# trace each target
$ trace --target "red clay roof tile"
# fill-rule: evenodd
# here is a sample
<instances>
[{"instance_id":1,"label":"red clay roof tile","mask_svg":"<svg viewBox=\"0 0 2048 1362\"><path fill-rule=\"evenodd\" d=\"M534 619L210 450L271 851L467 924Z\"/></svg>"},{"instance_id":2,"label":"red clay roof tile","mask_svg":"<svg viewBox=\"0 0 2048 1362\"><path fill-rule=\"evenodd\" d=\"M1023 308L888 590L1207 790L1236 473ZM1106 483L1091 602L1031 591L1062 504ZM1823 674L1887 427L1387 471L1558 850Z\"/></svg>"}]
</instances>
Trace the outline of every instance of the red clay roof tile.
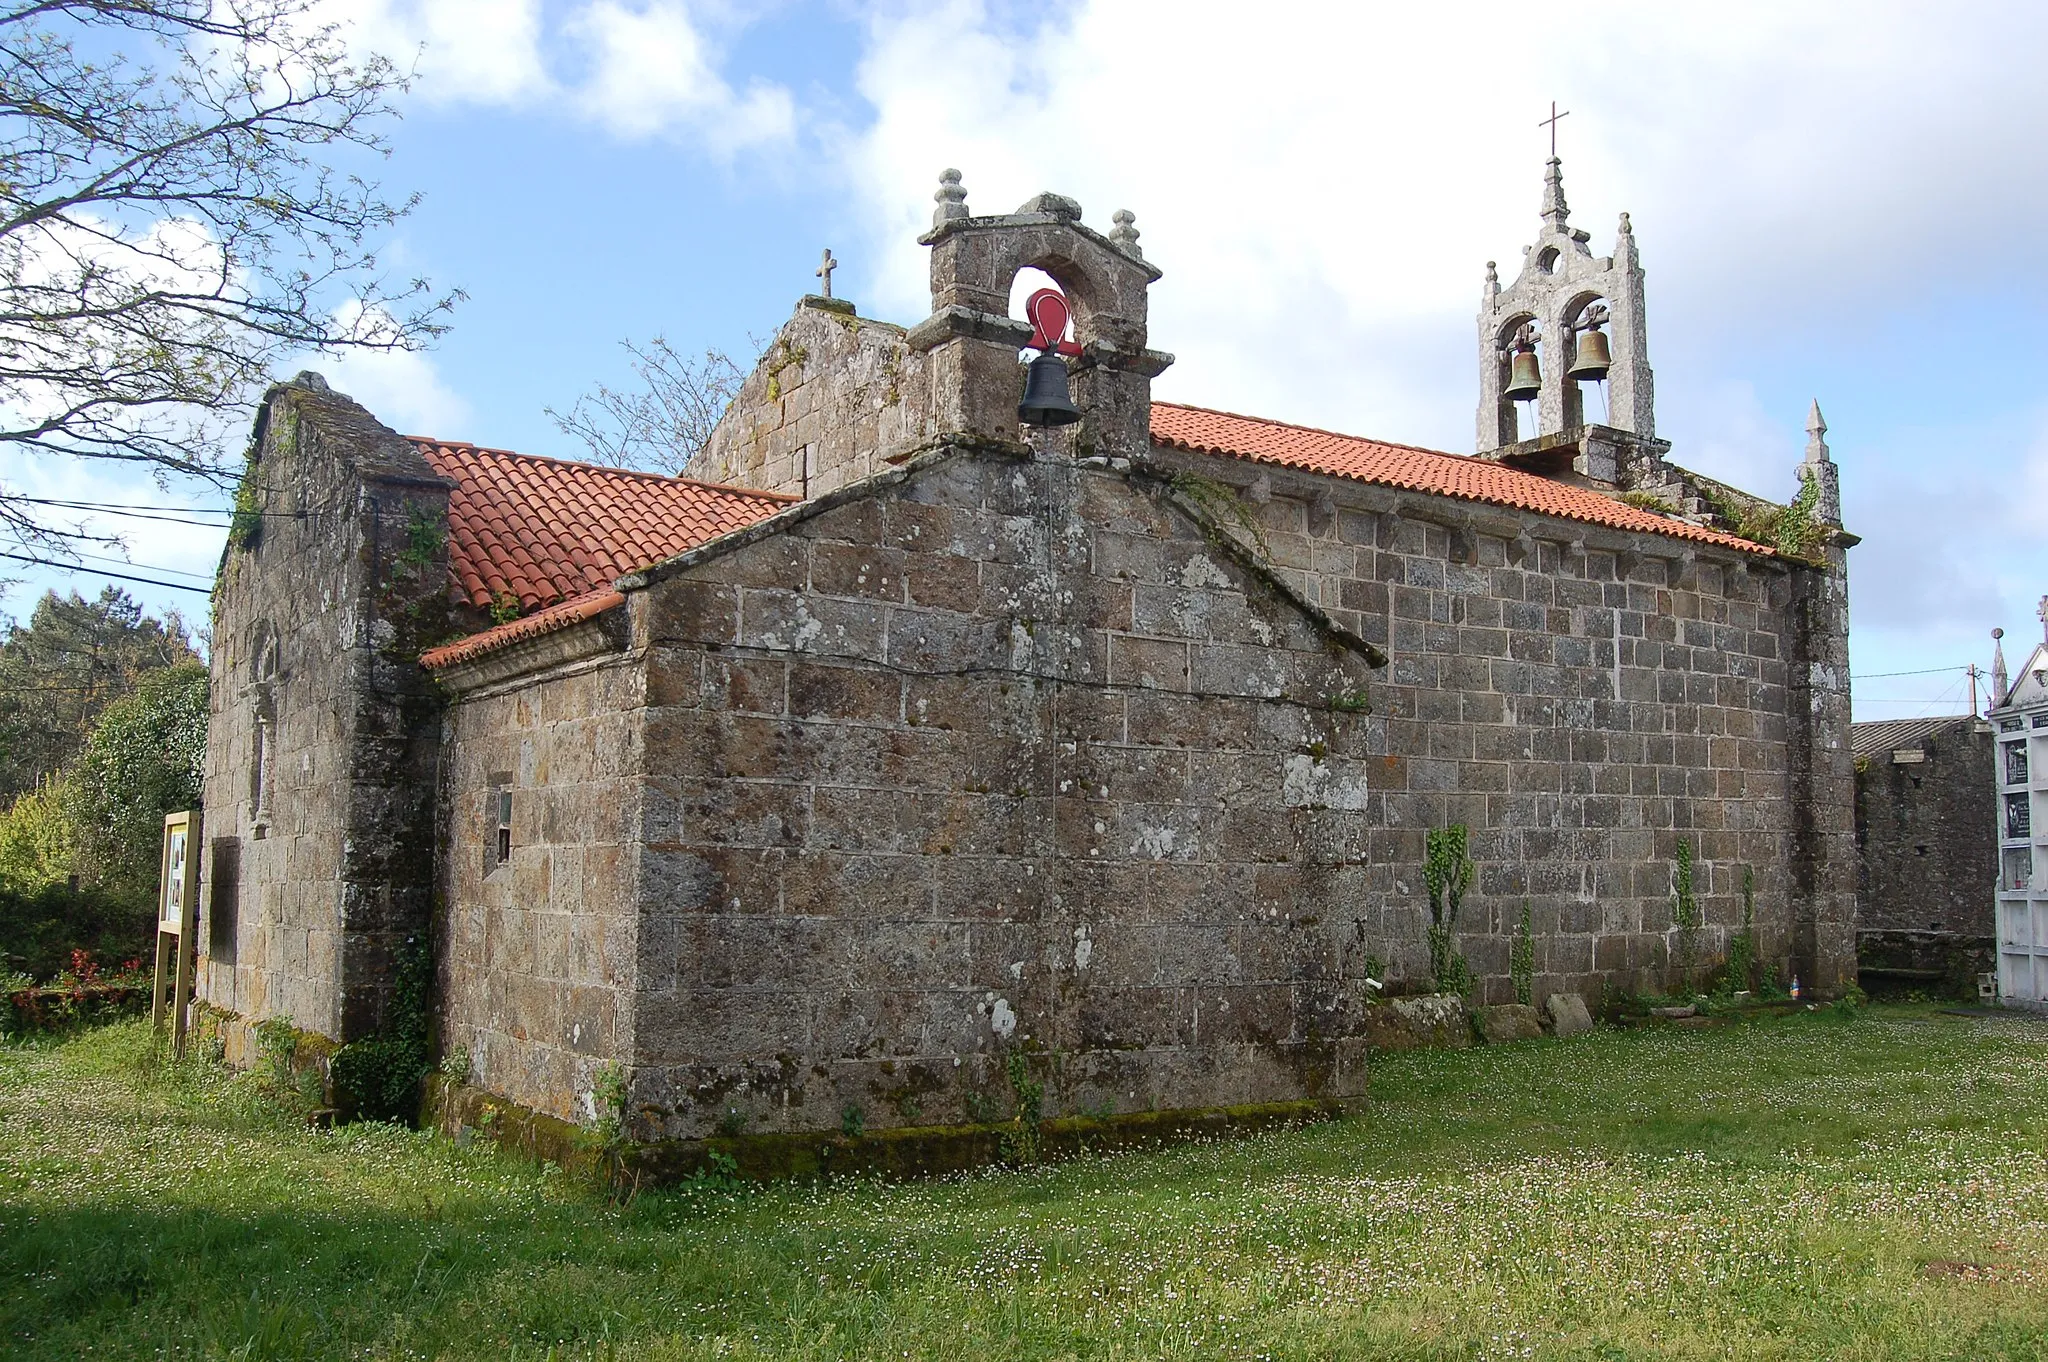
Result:
<instances>
[{"instance_id":1,"label":"red clay roof tile","mask_svg":"<svg viewBox=\"0 0 2048 1362\"><path fill-rule=\"evenodd\" d=\"M534 613L427 651L421 655L420 662L429 669L442 669L475 659L518 641L545 636L625 604L625 596L608 588L563 601Z\"/></svg>"},{"instance_id":2,"label":"red clay roof tile","mask_svg":"<svg viewBox=\"0 0 2048 1362\"><path fill-rule=\"evenodd\" d=\"M1153 402L1150 429L1155 442L1171 448L1228 455L1393 487L1526 510L1579 522L1658 534L1771 556L1775 551L1738 537L1643 510L1592 491L1489 460L1395 444L1201 408Z\"/></svg>"},{"instance_id":3,"label":"red clay roof tile","mask_svg":"<svg viewBox=\"0 0 2048 1362\"><path fill-rule=\"evenodd\" d=\"M454 483L449 505L451 574L466 603L486 610L510 596L528 613L610 586L615 579L772 515L797 497L484 448L464 443L409 437L436 472Z\"/></svg>"}]
</instances>

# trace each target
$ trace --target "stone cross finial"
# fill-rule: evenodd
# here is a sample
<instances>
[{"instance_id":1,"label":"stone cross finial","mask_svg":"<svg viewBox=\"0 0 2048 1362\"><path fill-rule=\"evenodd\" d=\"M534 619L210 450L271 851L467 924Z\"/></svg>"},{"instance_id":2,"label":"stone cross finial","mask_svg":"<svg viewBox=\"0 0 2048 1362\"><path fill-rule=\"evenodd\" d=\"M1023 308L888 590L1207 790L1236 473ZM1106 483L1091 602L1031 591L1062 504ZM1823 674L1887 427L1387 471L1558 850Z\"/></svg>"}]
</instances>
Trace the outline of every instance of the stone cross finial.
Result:
<instances>
[{"instance_id":1,"label":"stone cross finial","mask_svg":"<svg viewBox=\"0 0 2048 1362\"><path fill-rule=\"evenodd\" d=\"M962 175L958 169L946 168L939 176L940 186L933 197L939 205L934 214L934 227L942 227L949 221L966 218L971 215L966 205L966 192L961 183Z\"/></svg>"},{"instance_id":2,"label":"stone cross finial","mask_svg":"<svg viewBox=\"0 0 2048 1362\"><path fill-rule=\"evenodd\" d=\"M1994 653L1991 671L1991 707L1995 709L2003 706L2009 692L2009 682L2007 665L2002 650L2003 628L1994 628L1992 635L1994 642Z\"/></svg>"},{"instance_id":3,"label":"stone cross finial","mask_svg":"<svg viewBox=\"0 0 2048 1362\"><path fill-rule=\"evenodd\" d=\"M1129 209L1118 209L1112 215L1113 226L1108 239L1133 258L1143 259L1143 253L1137 242L1140 234L1134 226L1135 216Z\"/></svg>"},{"instance_id":4,"label":"stone cross finial","mask_svg":"<svg viewBox=\"0 0 2048 1362\"><path fill-rule=\"evenodd\" d=\"M1838 472L1831 459L1829 448L1824 438L1827 426L1815 399L1811 404L1806 426L1809 433L1809 440L1804 458L1798 470L1798 477L1802 483L1811 483L1816 488L1812 514L1816 520L1833 525L1841 524L1841 514Z\"/></svg>"},{"instance_id":5,"label":"stone cross finial","mask_svg":"<svg viewBox=\"0 0 2048 1362\"><path fill-rule=\"evenodd\" d=\"M820 266L815 273L822 281L822 297L829 298L833 297L831 275L839 265L828 246L823 252Z\"/></svg>"},{"instance_id":6,"label":"stone cross finial","mask_svg":"<svg viewBox=\"0 0 2048 1362\"><path fill-rule=\"evenodd\" d=\"M2037 611L2037 617L2043 622L2044 644L2048 644L2048 595L2044 595Z\"/></svg>"},{"instance_id":7,"label":"stone cross finial","mask_svg":"<svg viewBox=\"0 0 2048 1362\"><path fill-rule=\"evenodd\" d=\"M1487 296L1497 295L1499 291L1499 284L1496 261L1487 261L1486 267L1484 291Z\"/></svg>"}]
</instances>

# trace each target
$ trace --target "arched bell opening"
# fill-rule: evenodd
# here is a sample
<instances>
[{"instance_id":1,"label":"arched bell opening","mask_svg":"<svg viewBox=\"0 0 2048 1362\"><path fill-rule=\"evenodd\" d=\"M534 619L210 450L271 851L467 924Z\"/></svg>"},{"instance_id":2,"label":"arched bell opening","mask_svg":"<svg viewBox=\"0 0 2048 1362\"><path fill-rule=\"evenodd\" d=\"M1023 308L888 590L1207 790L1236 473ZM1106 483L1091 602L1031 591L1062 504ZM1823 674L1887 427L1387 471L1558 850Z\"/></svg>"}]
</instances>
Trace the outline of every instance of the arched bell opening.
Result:
<instances>
[{"instance_id":1,"label":"arched bell opening","mask_svg":"<svg viewBox=\"0 0 2048 1362\"><path fill-rule=\"evenodd\" d=\"M1017 413L1020 423L1035 428L1072 426L1081 420L1082 410L1075 402L1070 367L1081 354L1080 320L1072 292L1057 275L1036 265L1020 266L1011 279L1009 315L1023 320L1032 327L1031 337L1018 354L1025 371Z\"/></svg>"},{"instance_id":2,"label":"arched bell opening","mask_svg":"<svg viewBox=\"0 0 2048 1362\"><path fill-rule=\"evenodd\" d=\"M1587 394L1591 390L1601 423L1609 423L1606 385L1613 363L1610 337L1608 333L1611 312L1604 297L1596 292L1586 292L1569 299L1562 313L1563 333L1568 339L1563 377L1563 425L1568 429L1586 425Z\"/></svg>"},{"instance_id":3,"label":"arched bell opening","mask_svg":"<svg viewBox=\"0 0 2048 1362\"><path fill-rule=\"evenodd\" d=\"M1536 404L1540 399L1542 384L1543 340L1536 317L1529 313L1518 313L1506 319L1496 334L1495 342L1501 430L1510 437L1504 443L1513 443L1523 438L1521 418L1523 404L1529 404L1532 435L1536 430Z\"/></svg>"},{"instance_id":4,"label":"arched bell opening","mask_svg":"<svg viewBox=\"0 0 2048 1362\"><path fill-rule=\"evenodd\" d=\"M1066 296L1071 316L1065 337L1080 345L1081 320L1074 291L1051 273L1037 266L1026 266L1019 269L1012 278L1007 313L1011 318L1029 323L1033 320L1026 311L1027 301L1041 290L1050 288ZM1020 361L1028 360L1036 351L1026 346L1019 351Z\"/></svg>"}]
</instances>

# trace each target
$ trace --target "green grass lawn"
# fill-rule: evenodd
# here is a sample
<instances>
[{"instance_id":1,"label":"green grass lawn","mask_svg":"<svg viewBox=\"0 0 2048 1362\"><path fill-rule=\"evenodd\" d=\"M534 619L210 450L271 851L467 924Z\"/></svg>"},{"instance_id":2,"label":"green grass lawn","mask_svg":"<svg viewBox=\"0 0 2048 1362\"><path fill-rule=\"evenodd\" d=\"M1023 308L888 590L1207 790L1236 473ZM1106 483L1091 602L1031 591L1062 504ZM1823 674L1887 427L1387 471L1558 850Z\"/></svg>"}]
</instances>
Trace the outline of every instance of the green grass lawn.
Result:
<instances>
[{"instance_id":1,"label":"green grass lawn","mask_svg":"<svg viewBox=\"0 0 2048 1362\"><path fill-rule=\"evenodd\" d=\"M25 1357L886 1358L1904 1358L2048 1357L2048 1022L1970 1020L1910 1007L1824 1012L1713 1030L1615 1032L1504 1049L1389 1056L1376 1069L1370 1108L1352 1119L1254 1139L913 1185L860 1183L648 1194L617 1208L545 1168L386 1126L308 1131L241 1078L199 1065L152 1070L145 1028L128 1023L50 1045L0 1047L0 1354Z\"/></svg>"}]
</instances>

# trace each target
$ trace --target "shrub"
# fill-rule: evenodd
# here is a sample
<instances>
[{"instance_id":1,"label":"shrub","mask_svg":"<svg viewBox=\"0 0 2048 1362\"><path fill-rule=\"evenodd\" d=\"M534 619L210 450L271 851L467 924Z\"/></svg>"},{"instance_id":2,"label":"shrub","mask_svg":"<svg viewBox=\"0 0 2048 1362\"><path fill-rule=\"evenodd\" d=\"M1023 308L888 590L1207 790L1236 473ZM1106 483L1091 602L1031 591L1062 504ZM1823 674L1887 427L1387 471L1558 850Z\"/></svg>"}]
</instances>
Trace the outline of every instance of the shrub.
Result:
<instances>
[{"instance_id":1,"label":"shrub","mask_svg":"<svg viewBox=\"0 0 2048 1362\"><path fill-rule=\"evenodd\" d=\"M26 892L0 887L0 970L14 969L40 980L52 980L64 970L74 951L85 951L98 960L151 959L154 945L154 901L139 901L95 887L75 888L59 882Z\"/></svg>"},{"instance_id":2,"label":"shrub","mask_svg":"<svg viewBox=\"0 0 2048 1362\"><path fill-rule=\"evenodd\" d=\"M143 673L135 693L106 707L66 785L65 803L78 837L78 865L87 878L111 892L153 904L159 875L164 814L199 806L208 712L208 678L204 664L191 662Z\"/></svg>"},{"instance_id":3,"label":"shrub","mask_svg":"<svg viewBox=\"0 0 2048 1362\"><path fill-rule=\"evenodd\" d=\"M31 893L69 881L76 853L76 831L65 809L62 784L46 783L16 798L0 817L0 891Z\"/></svg>"}]
</instances>

